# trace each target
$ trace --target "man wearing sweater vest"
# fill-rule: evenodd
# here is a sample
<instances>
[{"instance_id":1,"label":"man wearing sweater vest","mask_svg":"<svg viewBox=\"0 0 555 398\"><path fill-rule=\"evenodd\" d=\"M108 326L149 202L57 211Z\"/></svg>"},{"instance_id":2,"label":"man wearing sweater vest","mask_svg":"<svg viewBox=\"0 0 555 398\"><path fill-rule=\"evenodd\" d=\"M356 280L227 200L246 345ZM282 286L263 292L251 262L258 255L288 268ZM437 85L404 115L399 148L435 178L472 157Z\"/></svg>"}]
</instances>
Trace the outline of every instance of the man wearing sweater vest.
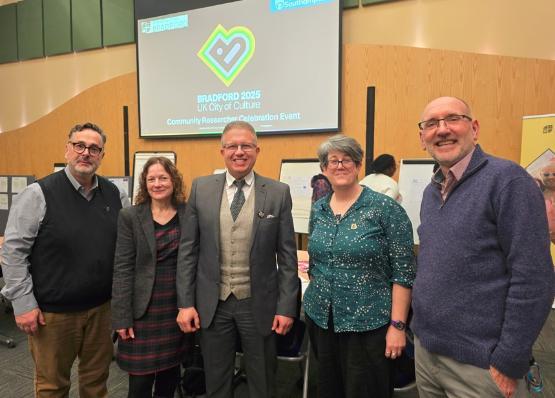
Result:
<instances>
[{"instance_id":1,"label":"man wearing sweater vest","mask_svg":"<svg viewBox=\"0 0 555 398\"><path fill-rule=\"evenodd\" d=\"M130 204L125 194L121 195L115 185L95 173L104 155L105 135L99 127L91 123L73 126L70 131L65 154L67 167L30 185L16 197L8 217L2 255L2 269L6 284L2 292L13 304L16 323L21 330L29 335L29 346L35 365L35 384L36 398L60 398L69 396L71 366L79 356L79 397L84 398L107 397L106 383L112 355L110 304L117 218L120 207Z\"/></svg>"},{"instance_id":2,"label":"man wearing sweater vest","mask_svg":"<svg viewBox=\"0 0 555 398\"><path fill-rule=\"evenodd\" d=\"M237 336L241 341L245 362L249 394L253 398L268 398L272 393L276 359L275 334L286 334L291 328L297 309L298 286L296 247L291 211L292 203L288 185L254 174L253 169L259 150L255 130L249 123L239 121L228 124L224 129L221 140L221 152L227 169L226 173L202 177L193 181L185 217L185 230L179 250L177 270L178 323L184 332L191 332L201 328L200 335L206 377L207 397L233 398L232 384Z\"/></svg>"},{"instance_id":3,"label":"man wearing sweater vest","mask_svg":"<svg viewBox=\"0 0 555 398\"><path fill-rule=\"evenodd\" d=\"M421 224L418 230L420 241L417 275L413 288L413 319L411 327L416 337L416 375L420 398L458 397L526 397L526 388L523 378L528 370L532 347L548 315L552 299L553 271L545 209L541 192L527 172L515 163L488 155L477 144L480 124L473 117L470 107L460 98L440 97L430 102L424 110L419 124L421 144L440 165L424 192L421 209Z\"/></svg>"}]
</instances>

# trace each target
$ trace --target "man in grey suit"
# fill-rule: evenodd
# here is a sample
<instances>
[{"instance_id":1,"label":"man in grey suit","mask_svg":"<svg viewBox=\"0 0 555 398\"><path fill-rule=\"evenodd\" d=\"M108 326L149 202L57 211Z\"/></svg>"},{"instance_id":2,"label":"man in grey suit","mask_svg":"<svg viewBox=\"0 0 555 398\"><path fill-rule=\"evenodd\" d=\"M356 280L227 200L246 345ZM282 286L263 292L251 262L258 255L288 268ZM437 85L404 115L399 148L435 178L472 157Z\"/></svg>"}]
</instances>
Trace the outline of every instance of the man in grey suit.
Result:
<instances>
[{"instance_id":1,"label":"man in grey suit","mask_svg":"<svg viewBox=\"0 0 555 398\"><path fill-rule=\"evenodd\" d=\"M271 396L276 361L275 334L286 334L291 328L297 309L298 282L296 249L291 211L292 204L288 185L255 174L253 170L259 151L255 129L246 122L237 121L228 124L223 131L220 150L227 169L226 173L198 178L193 182L186 212L184 234L179 250L177 278L177 287L179 312L177 321L182 331L191 332L201 328L200 338L204 361L208 397L233 397L232 383L237 335L240 339L244 355L249 393L252 398L262 398Z\"/></svg>"}]
</instances>

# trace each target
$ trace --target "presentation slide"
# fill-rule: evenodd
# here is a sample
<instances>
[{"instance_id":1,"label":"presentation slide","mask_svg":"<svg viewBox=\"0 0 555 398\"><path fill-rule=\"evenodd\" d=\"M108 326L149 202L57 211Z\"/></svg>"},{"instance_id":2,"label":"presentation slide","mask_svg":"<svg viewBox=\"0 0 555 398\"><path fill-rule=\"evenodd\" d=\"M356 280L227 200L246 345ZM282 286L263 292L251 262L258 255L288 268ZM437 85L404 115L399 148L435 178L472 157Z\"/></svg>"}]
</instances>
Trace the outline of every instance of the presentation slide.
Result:
<instances>
[{"instance_id":1,"label":"presentation slide","mask_svg":"<svg viewBox=\"0 0 555 398\"><path fill-rule=\"evenodd\" d=\"M340 0L242 0L153 18L139 19L137 33L139 83L140 137L204 136L220 134L227 123L238 120L250 122L260 134L315 132L339 131L340 43Z\"/></svg>"}]
</instances>

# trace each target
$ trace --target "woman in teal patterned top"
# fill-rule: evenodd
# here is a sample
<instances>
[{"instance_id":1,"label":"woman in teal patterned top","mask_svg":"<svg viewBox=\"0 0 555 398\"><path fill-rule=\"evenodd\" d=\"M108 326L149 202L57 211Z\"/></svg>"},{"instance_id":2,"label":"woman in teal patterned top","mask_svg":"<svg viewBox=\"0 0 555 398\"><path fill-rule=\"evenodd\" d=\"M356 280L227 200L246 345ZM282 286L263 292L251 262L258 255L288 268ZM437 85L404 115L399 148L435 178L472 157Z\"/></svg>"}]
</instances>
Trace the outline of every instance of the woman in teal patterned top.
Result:
<instances>
[{"instance_id":1,"label":"woman in teal patterned top","mask_svg":"<svg viewBox=\"0 0 555 398\"><path fill-rule=\"evenodd\" d=\"M405 326L410 305L411 289L415 274L411 223L402 207L392 199L357 183L364 152L354 139L341 135L335 135L322 144L318 152L320 162L333 187L333 193L315 202L312 208L309 227L310 283L304 296L304 305L310 337L319 362L318 396L338 398L373 397L391 397L393 389L391 377L391 361L400 356L405 346Z\"/></svg>"}]
</instances>

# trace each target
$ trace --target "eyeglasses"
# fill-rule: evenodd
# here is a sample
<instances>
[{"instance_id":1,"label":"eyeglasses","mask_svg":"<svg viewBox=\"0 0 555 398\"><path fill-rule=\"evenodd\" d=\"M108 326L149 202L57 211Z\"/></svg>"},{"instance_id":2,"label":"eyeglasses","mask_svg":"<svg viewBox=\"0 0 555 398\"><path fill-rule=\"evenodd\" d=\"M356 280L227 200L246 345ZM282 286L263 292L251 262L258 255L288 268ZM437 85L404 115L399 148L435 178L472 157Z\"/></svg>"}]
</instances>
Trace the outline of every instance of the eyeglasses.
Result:
<instances>
[{"instance_id":1,"label":"eyeglasses","mask_svg":"<svg viewBox=\"0 0 555 398\"><path fill-rule=\"evenodd\" d=\"M338 168L340 163L344 168L349 168L353 166L355 162L351 159L346 158L348 159L337 160L339 159L328 160L328 166L334 169Z\"/></svg>"},{"instance_id":2,"label":"eyeglasses","mask_svg":"<svg viewBox=\"0 0 555 398\"><path fill-rule=\"evenodd\" d=\"M225 149L232 152L235 152L239 150L246 152L254 151L257 147L256 144L244 143L246 144L224 144L223 147Z\"/></svg>"},{"instance_id":3,"label":"eyeglasses","mask_svg":"<svg viewBox=\"0 0 555 398\"><path fill-rule=\"evenodd\" d=\"M431 130L439 127L441 121L445 121L444 122L446 126L456 125L464 120L472 121L472 118L466 115L450 114L444 118L436 119L431 119L424 121L418 122L418 126L420 130Z\"/></svg>"},{"instance_id":4,"label":"eyeglasses","mask_svg":"<svg viewBox=\"0 0 555 398\"><path fill-rule=\"evenodd\" d=\"M103 150L103 148L99 148L99 147L94 145L88 146L80 142L73 142L69 141L69 143L73 146L73 150L77 153L80 154L84 153L85 150L88 150L89 155L92 156L98 156Z\"/></svg>"},{"instance_id":5,"label":"eyeglasses","mask_svg":"<svg viewBox=\"0 0 555 398\"><path fill-rule=\"evenodd\" d=\"M548 173L542 173L544 178L545 176L546 178L552 176L550 177L555 177L555 172L550 172L552 173L546 172Z\"/></svg>"}]
</instances>

